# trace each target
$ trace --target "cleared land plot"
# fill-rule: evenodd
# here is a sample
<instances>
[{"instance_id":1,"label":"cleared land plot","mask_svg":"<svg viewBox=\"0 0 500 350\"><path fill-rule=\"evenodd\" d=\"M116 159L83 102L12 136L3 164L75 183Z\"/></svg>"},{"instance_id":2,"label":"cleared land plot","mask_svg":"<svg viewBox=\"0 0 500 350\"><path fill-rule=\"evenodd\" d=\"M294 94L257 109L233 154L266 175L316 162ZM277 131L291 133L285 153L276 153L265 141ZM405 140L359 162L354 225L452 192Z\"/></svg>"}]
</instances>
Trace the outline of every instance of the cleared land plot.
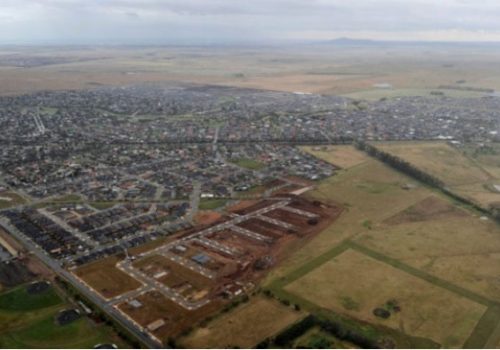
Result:
<instances>
[{"instance_id":1,"label":"cleared land plot","mask_svg":"<svg viewBox=\"0 0 500 350\"><path fill-rule=\"evenodd\" d=\"M218 317L205 327L196 330L180 341L181 345L188 348L232 348L236 347L245 348L251 348L264 339L277 333L300 318L305 315L299 312L293 311L290 307L286 307L271 299L257 297L244 304L231 312Z\"/></svg>"},{"instance_id":2,"label":"cleared land plot","mask_svg":"<svg viewBox=\"0 0 500 350\"><path fill-rule=\"evenodd\" d=\"M208 288L212 287L214 282L200 274L196 273L191 270L173 262L169 259L163 256L155 255L143 259L134 263L134 266L149 276L153 278L156 276L161 276L156 278L160 282L171 288L177 290L183 295L191 299L200 299L208 293Z\"/></svg>"},{"instance_id":3,"label":"cleared land plot","mask_svg":"<svg viewBox=\"0 0 500 350\"><path fill-rule=\"evenodd\" d=\"M308 224L309 218L306 217L299 214L294 213L281 209L276 209L263 214L264 216L281 221L285 223L290 224L297 228L302 228L307 227L312 225Z\"/></svg>"},{"instance_id":4,"label":"cleared land plot","mask_svg":"<svg viewBox=\"0 0 500 350\"><path fill-rule=\"evenodd\" d=\"M273 224L256 218L252 218L236 225L243 228L259 234L265 236L275 239L278 239L287 233L285 228Z\"/></svg>"},{"instance_id":5,"label":"cleared land plot","mask_svg":"<svg viewBox=\"0 0 500 350\"><path fill-rule=\"evenodd\" d=\"M116 268L116 263L120 260L116 257L111 257L79 267L74 272L77 276L94 289L105 298L111 298L136 289L141 287L141 283L129 275Z\"/></svg>"},{"instance_id":6,"label":"cleared land plot","mask_svg":"<svg viewBox=\"0 0 500 350\"><path fill-rule=\"evenodd\" d=\"M263 200L253 204L242 208L238 208L234 210L231 211L239 215L245 215L251 213L269 206L275 203L276 203L276 201L268 200Z\"/></svg>"},{"instance_id":7,"label":"cleared land plot","mask_svg":"<svg viewBox=\"0 0 500 350\"><path fill-rule=\"evenodd\" d=\"M152 333L164 342L170 336L174 337L187 328L192 327L217 310L221 307L221 302L212 302L194 311L189 311L177 304L173 302L158 291L153 291L144 294L134 299L140 302L142 306L138 308L130 305L126 302L119 305L119 309L121 310L142 326L145 327L158 320L162 320L166 323Z\"/></svg>"},{"instance_id":8,"label":"cleared land plot","mask_svg":"<svg viewBox=\"0 0 500 350\"><path fill-rule=\"evenodd\" d=\"M219 231L206 237L212 240L216 241L222 244L236 249L243 255L250 254L254 254L260 251L265 250L266 245L265 244L237 233L230 230L226 230L222 231Z\"/></svg>"},{"instance_id":9,"label":"cleared land plot","mask_svg":"<svg viewBox=\"0 0 500 350\"><path fill-rule=\"evenodd\" d=\"M215 211L208 210L206 211L201 211L196 214L195 219L196 223L200 225L209 225L214 223L218 221L218 220L222 218L221 214Z\"/></svg>"},{"instance_id":10,"label":"cleared land plot","mask_svg":"<svg viewBox=\"0 0 500 350\"><path fill-rule=\"evenodd\" d=\"M322 146L318 147L308 146L301 147L301 149L307 152L320 159L324 160L341 168L349 168L355 166L364 162L370 158L364 153L358 150L353 146L349 145L343 146Z\"/></svg>"},{"instance_id":11,"label":"cleared land plot","mask_svg":"<svg viewBox=\"0 0 500 350\"><path fill-rule=\"evenodd\" d=\"M408 334L432 339L447 347L460 347L470 335L479 320L486 310L486 307L392 267L354 250L348 250L288 285L285 289L320 306L350 315L354 317L400 330ZM378 307L383 307L390 299L395 299L401 307L401 311L384 320L375 316L372 311Z\"/></svg>"}]
</instances>

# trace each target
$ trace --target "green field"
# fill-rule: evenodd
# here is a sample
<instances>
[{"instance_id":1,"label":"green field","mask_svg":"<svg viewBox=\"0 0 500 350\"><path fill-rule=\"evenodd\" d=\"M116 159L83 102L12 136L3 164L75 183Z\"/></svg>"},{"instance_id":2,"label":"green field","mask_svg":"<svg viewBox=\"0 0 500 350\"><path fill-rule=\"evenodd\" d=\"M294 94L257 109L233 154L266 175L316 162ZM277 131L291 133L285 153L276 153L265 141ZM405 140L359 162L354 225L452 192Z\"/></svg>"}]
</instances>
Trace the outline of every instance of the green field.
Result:
<instances>
[{"instance_id":1,"label":"green field","mask_svg":"<svg viewBox=\"0 0 500 350\"><path fill-rule=\"evenodd\" d=\"M42 309L63 303L61 299L52 288L51 288L44 292L39 294L29 294L24 286L0 295L0 309L6 311L29 311Z\"/></svg>"},{"instance_id":2,"label":"green field","mask_svg":"<svg viewBox=\"0 0 500 350\"><path fill-rule=\"evenodd\" d=\"M227 203L227 199L201 199L199 205L199 209L202 210L211 210L219 208L223 206Z\"/></svg>"},{"instance_id":3,"label":"green field","mask_svg":"<svg viewBox=\"0 0 500 350\"><path fill-rule=\"evenodd\" d=\"M0 348L91 348L100 343L115 343L123 347L123 342L117 338L107 326L94 324L84 316L68 325L61 326L56 321L56 316L59 311L72 307L56 293L53 287L39 294L31 294L26 291L26 286L21 286L0 295Z\"/></svg>"},{"instance_id":4,"label":"green field","mask_svg":"<svg viewBox=\"0 0 500 350\"><path fill-rule=\"evenodd\" d=\"M232 164L233 163L243 168L253 170L259 170L265 167L265 164L262 163L253 159L245 158L239 158L241 159L232 160Z\"/></svg>"}]
</instances>

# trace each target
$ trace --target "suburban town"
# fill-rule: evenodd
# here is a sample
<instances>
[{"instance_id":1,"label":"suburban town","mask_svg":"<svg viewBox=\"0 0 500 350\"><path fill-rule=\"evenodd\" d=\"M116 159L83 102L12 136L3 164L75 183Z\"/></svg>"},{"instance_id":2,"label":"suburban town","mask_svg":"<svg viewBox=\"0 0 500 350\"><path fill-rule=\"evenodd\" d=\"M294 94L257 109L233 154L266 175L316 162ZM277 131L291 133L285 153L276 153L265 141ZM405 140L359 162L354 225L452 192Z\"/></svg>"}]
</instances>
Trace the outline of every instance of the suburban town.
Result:
<instances>
[{"instance_id":1,"label":"suburban town","mask_svg":"<svg viewBox=\"0 0 500 350\"><path fill-rule=\"evenodd\" d=\"M0 196L7 204L0 212L0 226L31 249L46 264L148 346L159 347L182 334L199 320L212 314L234 299L254 292L267 270L276 264L284 247L319 232L341 216L343 207L305 199L302 194L313 189L318 182L335 175L339 168L302 150L298 145L308 145L320 149L323 145L350 144L358 140L389 141L439 140L458 148L462 143L498 141L500 100L493 97L478 99L454 99L446 97L411 97L369 102L340 97L210 86L178 85L140 85L118 88L100 88L84 91L44 92L14 97L0 97L0 125L4 132L0 137ZM4 248L1 255L14 259Z\"/></svg>"}]
</instances>

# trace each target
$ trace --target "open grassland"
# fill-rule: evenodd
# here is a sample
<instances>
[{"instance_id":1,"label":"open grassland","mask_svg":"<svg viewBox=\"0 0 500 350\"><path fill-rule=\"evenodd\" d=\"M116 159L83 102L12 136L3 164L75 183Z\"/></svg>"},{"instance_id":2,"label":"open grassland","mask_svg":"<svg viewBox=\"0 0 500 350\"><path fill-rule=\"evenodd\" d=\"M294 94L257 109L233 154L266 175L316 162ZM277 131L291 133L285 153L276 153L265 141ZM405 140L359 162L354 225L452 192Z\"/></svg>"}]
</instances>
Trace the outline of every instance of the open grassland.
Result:
<instances>
[{"instance_id":1,"label":"open grassland","mask_svg":"<svg viewBox=\"0 0 500 350\"><path fill-rule=\"evenodd\" d=\"M377 143L377 147L387 152L395 155L407 161L415 166L439 179L454 192L472 201L485 208L500 202L500 192L493 186L500 185L500 159L496 153L490 154L485 154L469 151L466 145L465 150L459 150L443 142L393 142L389 143Z\"/></svg>"},{"instance_id":2,"label":"open grassland","mask_svg":"<svg viewBox=\"0 0 500 350\"><path fill-rule=\"evenodd\" d=\"M486 182L491 178L490 174L486 172L481 168L454 148L444 142L391 142L389 143L377 143L376 146L383 150L395 155L403 159L416 166L420 169L435 176L443 181L450 186L455 186L466 185L481 182Z\"/></svg>"},{"instance_id":3,"label":"open grassland","mask_svg":"<svg viewBox=\"0 0 500 350\"><path fill-rule=\"evenodd\" d=\"M69 324L62 326L56 323L56 316L58 312L69 307L57 294L52 287L38 294L31 294L26 291L26 286L20 286L13 290L0 294L0 347L5 348L91 348L100 343L117 343L122 346L122 342L104 325L98 326L85 318L81 318Z\"/></svg>"},{"instance_id":4,"label":"open grassland","mask_svg":"<svg viewBox=\"0 0 500 350\"><path fill-rule=\"evenodd\" d=\"M285 274L306 263L311 259L322 254L343 241L350 238L383 220L390 217L425 198L429 195L429 191L421 186L410 191L404 190L402 186L413 181L406 176L396 172L377 161L372 159L368 159L363 163L341 172L337 175L320 182L316 188L306 194L308 198L328 203L338 203L344 206L345 210L333 225L316 235L305 244L291 247L292 254L281 264L270 273L268 281Z\"/></svg>"},{"instance_id":5,"label":"open grassland","mask_svg":"<svg viewBox=\"0 0 500 350\"><path fill-rule=\"evenodd\" d=\"M141 283L129 275L123 272L116 267L116 263L120 260L116 257L109 257L80 267L73 272L81 279L105 298L111 298L136 289L140 287Z\"/></svg>"},{"instance_id":6,"label":"open grassland","mask_svg":"<svg viewBox=\"0 0 500 350\"><path fill-rule=\"evenodd\" d=\"M378 323L395 328L412 335L433 339L446 347L460 347L470 335L482 315L486 310L486 306L481 305L376 260L354 250L348 250L288 285L285 289L323 307L373 323ZM377 317L372 313L375 308L384 306L389 300L395 300L401 308L400 312L395 312L386 320Z\"/></svg>"},{"instance_id":7,"label":"open grassland","mask_svg":"<svg viewBox=\"0 0 500 350\"><path fill-rule=\"evenodd\" d=\"M367 158L364 162L352 167L346 168L335 176L319 183L316 189L307 193L309 198L326 202L343 204L346 210L335 223L300 247L293 247L293 253L274 269L264 283L279 296L300 304L310 311L317 312L319 307L326 307L355 318L390 326L407 334L419 335L448 346L482 347L497 342L495 335L500 324L500 313L495 313L500 302L500 281L497 276L500 269L500 228L493 222L481 219L476 213L456 203L445 196L371 158ZM378 300L378 295L391 299L391 288L361 296L358 287L380 273L380 281L397 277L396 281L381 285L394 286L395 290L404 290L398 297L420 304L401 308L403 312L383 322L371 314L372 309L388 300ZM437 312L441 323L432 325L423 317L421 328L417 321L419 316L440 305ZM308 286L304 279L311 272L310 291L299 290ZM345 259L344 251L355 252L355 259ZM364 289L370 291L379 287L377 280ZM482 170L472 169L471 173L481 179ZM351 285L346 281L342 286L342 276L350 276ZM459 320L466 322L460 325L452 323ZM329 270L320 275L321 267ZM341 293L331 297L322 294ZM451 326L457 333L447 332ZM404 310L413 310L411 317ZM335 165L335 158L329 160ZM445 300L455 300L451 304Z\"/></svg>"},{"instance_id":8,"label":"open grassland","mask_svg":"<svg viewBox=\"0 0 500 350\"><path fill-rule=\"evenodd\" d=\"M366 154L358 150L352 145L342 145L338 146L305 146L300 148L306 152L311 154L316 157L331 163L341 168L349 168L365 162L368 158Z\"/></svg>"},{"instance_id":9,"label":"open grassland","mask_svg":"<svg viewBox=\"0 0 500 350\"><path fill-rule=\"evenodd\" d=\"M228 313L221 315L209 323L206 327L198 328L185 338L181 339L180 344L187 348L232 348L236 347L245 348L251 348L264 339L277 333L302 317L304 317L304 313L294 311L289 307L283 305L274 300L261 297L256 297Z\"/></svg>"},{"instance_id":10,"label":"open grassland","mask_svg":"<svg viewBox=\"0 0 500 350\"><path fill-rule=\"evenodd\" d=\"M362 48L332 46L326 45L299 47L251 48L167 47L67 49L63 47L53 48L48 47L5 49L0 50L0 94L16 94L44 90L80 89L111 85L123 85L150 82L177 82L215 84L282 91L330 94L346 94L362 91L360 98L371 98L380 96L423 94L442 85L452 85L463 79L465 86L500 89L500 69L497 64L500 54L495 50L487 51L470 48L450 48L452 55L430 47L425 50L415 47ZM2 60L13 55L22 59L44 59L44 64L28 67L14 67L11 59ZM392 85L394 90L373 90L375 85L383 83ZM447 91L451 95L476 95L468 92Z\"/></svg>"}]
</instances>

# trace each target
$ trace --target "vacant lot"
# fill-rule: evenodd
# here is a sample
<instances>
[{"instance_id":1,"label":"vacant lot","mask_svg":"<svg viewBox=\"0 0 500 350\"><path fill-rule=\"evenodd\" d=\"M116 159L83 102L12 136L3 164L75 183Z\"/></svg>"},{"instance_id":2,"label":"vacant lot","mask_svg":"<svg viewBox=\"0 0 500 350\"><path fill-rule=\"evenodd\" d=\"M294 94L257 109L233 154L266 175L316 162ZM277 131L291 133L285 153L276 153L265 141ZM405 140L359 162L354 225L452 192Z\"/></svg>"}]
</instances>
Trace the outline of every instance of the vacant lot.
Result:
<instances>
[{"instance_id":1,"label":"vacant lot","mask_svg":"<svg viewBox=\"0 0 500 350\"><path fill-rule=\"evenodd\" d=\"M175 337L188 328L193 327L210 315L219 310L221 306L221 302L212 302L198 309L191 311L186 310L178 304L173 302L158 291L152 291L135 298L143 305L138 308L132 306L127 303L123 303L118 306L121 310L141 325L145 327L158 320L162 320L166 323L152 333L164 342L169 337Z\"/></svg>"},{"instance_id":2,"label":"vacant lot","mask_svg":"<svg viewBox=\"0 0 500 350\"><path fill-rule=\"evenodd\" d=\"M486 307L408 274L353 250L348 250L287 286L286 290L302 297L320 306L353 316L370 322L383 324L412 335L433 339L446 347L460 347L470 335L482 315L486 311ZM387 319L378 318L373 313L374 309L385 305L393 299L402 310L395 312Z\"/></svg>"},{"instance_id":3,"label":"vacant lot","mask_svg":"<svg viewBox=\"0 0 500 350\"><path fill-rule=\"evenodd\" d=\"M136 289L140 287L141 283L127 274L116 268L116 263L120 260L116 257L111 257L85 265L74 271L74 273L86 283L93 288L105 298L112 298L119 295Z\"/></svg>"},{"instance_id":4,"label":"vacant lot","mask_svg":"<svg viewBox=\"0 0 500 350\"><path fill-rule=\"evenodd\" d=\"M257 297L244 304L231 312L218 317L205 327L197 329L187 337L181 340L181 345L188 348L232 348L236 347L245 348L251 348L264 339L275 334L300 318L305 314L293 310L271 299Z\"/></svg>"},{"instance_id":5,"label":"vacant lot","mask_svg":"<svg viewBox=\"0 0 500 350\"><path fill-rule=\"evenodd\" d=\"M301 147L301 149L313 155L318 158L322 159L341 168L349 168L365 162L368 158L366 154L358 150L354 146L348 145L342 146L318 146L314 147L310 146Z\"/></svg>"}]
</instances>

